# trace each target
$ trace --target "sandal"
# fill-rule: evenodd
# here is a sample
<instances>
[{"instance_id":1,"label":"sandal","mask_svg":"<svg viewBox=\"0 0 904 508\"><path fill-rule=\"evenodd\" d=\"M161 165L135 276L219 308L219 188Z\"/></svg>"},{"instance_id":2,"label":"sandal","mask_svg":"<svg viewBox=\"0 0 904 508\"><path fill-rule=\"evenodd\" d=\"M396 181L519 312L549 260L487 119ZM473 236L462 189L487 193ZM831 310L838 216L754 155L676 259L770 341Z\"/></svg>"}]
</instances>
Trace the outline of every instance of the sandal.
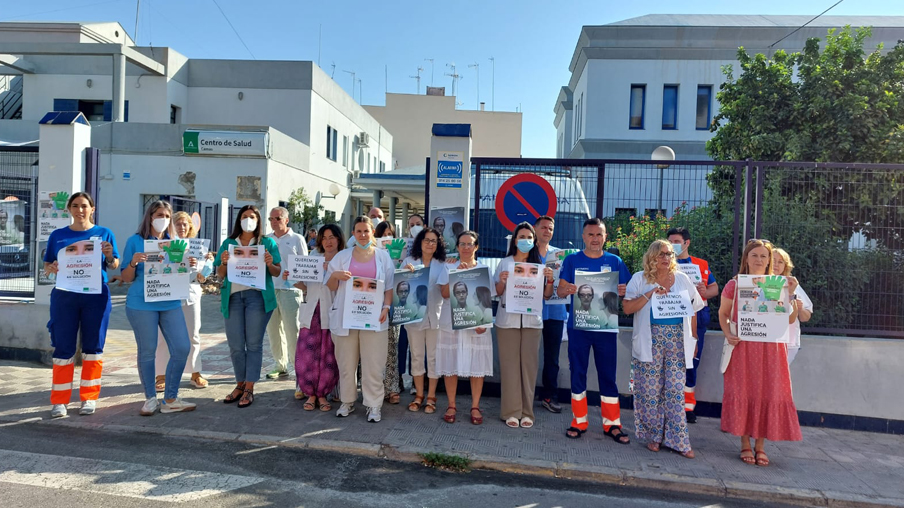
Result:
<instances>
[{"instance_id":1,"label":"sandal","mask_svg":"<svg viewBox=\"0 0 904 508\"><path fill-rule=\"evenodd\" d=\"M765 467L769 466L770 462L768 457L764 451L755 451L755 464L761 467ZM762 460L761 458L762 455Z\"/></svg>"},{"instance_id":2,"label":"sandal","mask_svg":"<svg viewBox=\"0 0 904 508\"><path fill-rule=\"evenodd\" d=\"M239 385L227 396L223 400L224 403L229 404L233 403L239 400L243 394L244 390L243 385Z\"/></svg>"},{"instance_id":3,"label":"sandal","mask_svg":"<svg viewBox=\"0 0 904 508\"><path fill-rule=\"evenodd\" d=\"M481 411L479 407L472 407L470 411L470 420L473 425L481 425L483 422L483 416ZM474 415L474 411L477 411L478 416L476 418Z\"/></svg>"},{"instance_id":4,"label":"sandal","mask_svg":"<svg viewBox=\"0 0 904 508\"><path fill-rule=\"evenodd\" d=\"M387 400L389 404L391 404L395 405L400 403L400 394L398 393L392 392L394 393L390 393L386 399Z\"/></svg>"},{"instance_id":5,"label":"sandal","mask_svg":"<svg viewBox=\"0 0 904 508\"><path fill-rule=\"evenodd\" d=\"M314 401L308 400L309 401L305 401L303 405L303 409L306 411L312 411L315 409L315 405Z\"/></svg>"},{"instance_id":6,"label":"sandal","mask_svg":"<svg viewBox=\"0 0 904 508\"><path fill-rule=\"evenodd\" d=\"M420 409L423 404L423 398L421 397L416 397L408 406L408 410L412 412L416 412L420 410Z\"/></svg>"},{"instance_id":7,"label":"sandal","mask_svg":"<svg viewBox=\"0 0 904 508\"><path fill-rule=\"evenodd\" d=\"M660 451L661 447L660 443L650 442L646 444L646 448L652 452L658 452Z\"/></svg>"},{"instance_id":8,"label":"sandal","mask_svg":"<svg viewBox=\"0 0 904 508\"><path fill-rule=\"evenodd\" d=\"M456 419L457 412L457 408L453 406L449 406L446 411L443 417L443 420L451 424L455 423ZM450 413L451 410L451 415Z\"/></svg>"},{"instance_id":9,"label":"sandal","mask_svg":"<svg viewBox=\"0 0 904 508\"><path fill-rule=\"evenodd\" d=\"M190 380L190 383L193 387L201 389L205 388L209 385L208 381L199 374L197 376L193 376Z\"/></svg>"},{"instance_id":10,"label":"sandal","mask_svg":"<svg viewBox=\"0 0 904 508\"><path fill-rule=\"evenodd\" d=\"M432 414L436 412L436 408L437 398L435 397L427 397L424 409L424 414Z\"/></svg>"},{"instance_id":11,"label":"sandal","mask_svg":"<svg viewBox=\"0 0 904 508\"><path fill-rule=\"evenodd\" d=\"M521 428L531 428L533 425L533 421L531 418L527 417L523 417L521 420L520 425Z\"/></svg>"},{"instance_id":12,"label":"sandal","mask_svg":"<svg viewBox=\"0 0 904 508\"><path fill-rule=\"evenodd\" d=\"M155 391L159 393L159 392L163 392L165 389L165 375L160 375L155 377Z\"/></svg>"},{"instance_id":13,"label":"sandal","mask_svg":"<svg viewBox=\"0 0 904 508\"><path fill-rule=\"evenodd\" d=\"M689 450L685 452L675 452L677 453L683 457L689 459L694 459L695 457L693 450Z\"/></svg>"},{"instance_id":14,"label":"sandal","mask_svg":"<svg viewBox=\"0 0 904 508\"><path fill-rule=\"evenodd\" d=\"M577 439L581 438L586 431L586 429L581 429L572 426L567 429L565 434L567 438L572 439Z\"/></svg>"},{"instance_id":15,"label":"sandal","mask_svg":"<svg viewBox=\"0 0 904 508\"><path fill-rule=\"evenodd\" d=\"M505 422L506 425L511 428L518 428L520 425L520 421L519 419L514 417L509 417Z\"/></svg>"},{"instance_id":16,"label":"sandal","mask_svg":"<svg viewBox=\"0 0 904 508\"><path fill-rule=\"evenodd\" d=\"M621 427L617 426L611 426L609 430L604 432L604 434L610 437L615 441L620 444L626 445L630 444L630 439L628 435L622 431ZM614 433L617 429L618 433Z\"/></svg>"},{"instance_id":17,"label":"sandal","mask_svg":"<svg viewBox=\"0 0 904 508\"><path fill-rule=\"evenodd\" d=\"M254 395L253 390L249 389L245 389L241 398L241 400L238 405L239 408L246 408L253 404L254 400ZM247 401L247 403L243 402Z\"/></svg>"},{"instance_id":18,"label":"sandal","mask_svg":"<svg viewBox=\"0 0 904 508\"><path fill-rule=\"evenodd\" d=\"M748 449L742 449L740 453L740 458L745 464L752 465L756 464L754 453L751 449L747 448ZM744 453L749 453L751 456L745 456Z\"/></svg>"},{"instance_id":19,"label":"sandal","mask_svg":"<svg viewBox=\"0 0 904 508\"><path fill-rule=\"evenodd\" d=\"M328 412L332 410L331 404L327 401L325 401L319 404L319 410L323 412Z\"/></svg>"}]
</instances>

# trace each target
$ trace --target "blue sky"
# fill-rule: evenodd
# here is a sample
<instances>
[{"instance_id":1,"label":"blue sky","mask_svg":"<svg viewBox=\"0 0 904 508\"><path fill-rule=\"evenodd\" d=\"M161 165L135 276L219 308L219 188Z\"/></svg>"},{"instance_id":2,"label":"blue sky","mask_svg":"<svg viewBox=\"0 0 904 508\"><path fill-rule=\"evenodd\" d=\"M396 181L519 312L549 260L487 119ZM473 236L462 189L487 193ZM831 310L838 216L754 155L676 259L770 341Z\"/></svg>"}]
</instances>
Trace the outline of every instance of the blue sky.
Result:
<instances>
[{"instance_id":1,"label":"blue sky","mask_svg":"<svg viewBox=\"0 0 904 508\"><path fill-rule=\"evenodd\" d=\"M353 78L343 71L352 71L362 80L360 90L364 104L384 104L384 92L415 93L417 67L422 67L421 93L431 82L431 64L424 59L434 58L433 83L451 90L448 63L455 63L461 77L458 94L462 109L477 109L478 73L467 65L479 63L479 97L492 109L492 63L488 57L495 57L495 110L523 111L522 153L526 157L555 157L555 137L553 107L559 88L569 80L568 65L583 25L598 25L652 13L735 14L782 14L817 15L837 0L760 0L756 2L732 2L709 0L647 0L643 2L506 0L388 1L313 2L306 0L216 0L249 49L245 48L212 0L142 0L137 41L139 45L169 46L191 58L252 59L319 61L328 74L335 68L334 79L351 94ZM136 0L42 0L38 2L4 2L0 21L119 21L131 35L135 28ZM829 12L833 15L904 15L904 2L884 0L846 0ZM322 26L322 48L318 57L318 33Z\"/></svg>"}]
</instances>

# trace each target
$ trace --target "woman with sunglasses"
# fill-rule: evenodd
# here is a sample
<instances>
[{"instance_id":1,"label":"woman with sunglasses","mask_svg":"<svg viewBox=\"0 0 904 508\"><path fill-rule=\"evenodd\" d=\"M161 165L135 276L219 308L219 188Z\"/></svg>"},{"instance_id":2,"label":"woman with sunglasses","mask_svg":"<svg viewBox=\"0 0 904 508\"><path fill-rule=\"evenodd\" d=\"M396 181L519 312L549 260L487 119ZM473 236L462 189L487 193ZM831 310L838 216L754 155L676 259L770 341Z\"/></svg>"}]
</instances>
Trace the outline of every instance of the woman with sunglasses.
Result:
<instances>
[{"instance_id":1,"label":"woman with sunglasses","mask_svg":"<svg viewBox=\"0 0 904 508\"><path fill-rule=\"evenodd\" d=\"M695 455L691 448L684 406L684 389L687 365L692 367L696 341L696 312L705 306L695 286L685 274L679 270L671 244L665 240L655 240L643 256L643 271L636 273L627 285L623 308L626 315L634 314L633 338L634 406L637 438L647 442L647 449L657 453L662 445L673 450L691 460ZM687 317L656 318L654 314L654 300L656 296L669 294L679 296L683 294L688 298L693 312Z\"/></svg>"},{"instance_id":2,"label":"woman with sunglasses","mask_svg":"<svg viewBox=\"0 0 904 508\"><path fill-rule=\"evenodd\" d=\"M728 358L723 358L724 392L722 404L721 427L723 431L728 432L741 438L740 460L750 465L769 466L769 459L765 452L765 440L780 441L801 441L802 437L796 409L792 395L786 342L767 342L743 341L736 335L738 310L735 304L738 295L736 278L727 283L722 293L719 313L720 325L727 342L722 354ZM771 275L773 271L773 245L768 241L753 239L748 242L742 254L739 275ZM799 284L794 277L787 277L788 292L793 295ZM792 311L789 315L789 323L793 323L798 317L798 306L792 306ZM755 446L751 449L750 438L755 438Z\"/></svg>"}]
</instances>

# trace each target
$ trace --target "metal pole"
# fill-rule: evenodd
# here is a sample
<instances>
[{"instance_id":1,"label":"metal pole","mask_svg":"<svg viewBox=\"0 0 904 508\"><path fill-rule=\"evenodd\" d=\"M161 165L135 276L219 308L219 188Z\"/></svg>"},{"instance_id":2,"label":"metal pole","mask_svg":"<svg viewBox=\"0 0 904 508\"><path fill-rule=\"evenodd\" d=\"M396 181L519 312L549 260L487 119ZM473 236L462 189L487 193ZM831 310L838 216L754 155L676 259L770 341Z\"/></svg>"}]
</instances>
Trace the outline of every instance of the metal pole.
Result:
<instances>
[{"instance_id":1,"label":"metal pole","mask_svg":"<svg viewBox=\"0 0 904 508\"><path fill-rule=\"evenodd\" d=\"M488 58L492 63L492 75L491 98L491 107L492 111L495 111L495 58L493 57Z\"/></svg>"},{"instance_id":2,"label":"metal pole","mask_svg":"<svg viewBox=\"0 0 904 508\"><path fill-rule=\"evenodd\" d=\"M735 179L734 212L734 217L732 241L732 273L738 273L739 265L739 238L738 238L740 226L741 208L741 184L744 172L744 167L736 164L735 169Z\"/></svg>"},{"instance_id":3,"label":"metal pole","mask_svg":"<svg viewBox=\"0 0 904 508\"><path fill-rule=\"evenodd\" d=\"M138 42L139 21L140 7L140 0L137 0L136 10L135 27L134 33L135 39L134 41L137 46Z\"/></svg>"},{"instance_id":4,"label":"metal pole","mask_svg":"<svg viewBox=\"0 0 904 508\"><path fill-rule=\"evenodd\" d=\"M602 164L598 167L597 184L596 207L596 217L601 218L604 216L604 199L606 164Z\"/></svg>"},{"instance_id":5,"label":"metal pole","mask_svg":"<svg viewBox=\"0 0 904 508\"><path fill-rule=\"evenodd\" d=\"M658 193L657 206L657 210L663 210L662 204L663 198L663 193L664 171L664 165L659 165L659 182Z\"/></svg>"},{"instance_id":6,"label":"metal pole","mask_svg":"<svg viewBox=\"0 0 904 508\"><path fill-rule=\"evenodd\" d=\"M749 235L750 226L750 220L752 204L752 200L751 196L752 192L751 184L752 178L752 169L751 162L748 160L746 165L745 178L743 217L744 222L743 227L743 241L745 242L752 237Z\"/></svg>"},{"instance_id":7,"label":"metal pole","mask_svg":"<svg viewBox=\"0 0 904 508\"><path fill-rule=\"evenodd\" d=\"M758 163L756 167L757 172L756 181L756 192L754 224L754 234L756 238L761 238L762 234L762 221L764 209L763 195L764 193L764 184L766 168L762 163Z\"/></svg>"},{"instance_id":8,"label":"metal pole","mask_svg":"<svg viewBox=\"0 0 904 508\"><path fill-rule=\"evenodd\" d=\"M478 233L478 225L480 222L480 210L481 196L480 192L481 188L480 184L481 178L481 167L480 163L476 163L474 171L475 180L474 191L474 200L473 207L474 219L473 223L469 225L470 229Z\"/></svg>"},{"instance_id":9,"label":"metal pole","mask_svg":"<svg viewBox=\"0 0 904 508\"><path fill-rule=\"evenodd\" d=\"M430 203L431 161L430 157L427 156L425 166L425 196L424 217L425 225L429 217Z\"/></svg>"}]
</instances>

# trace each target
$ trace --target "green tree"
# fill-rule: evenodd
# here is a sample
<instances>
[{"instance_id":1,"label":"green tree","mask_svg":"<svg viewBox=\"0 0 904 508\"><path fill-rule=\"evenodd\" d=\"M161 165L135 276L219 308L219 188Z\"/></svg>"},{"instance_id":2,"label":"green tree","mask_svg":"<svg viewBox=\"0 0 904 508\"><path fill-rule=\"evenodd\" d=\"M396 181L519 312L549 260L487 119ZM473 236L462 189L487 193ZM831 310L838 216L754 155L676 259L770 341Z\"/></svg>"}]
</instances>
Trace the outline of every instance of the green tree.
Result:
<instances>
[{"instance_id":1,"label":"green tree","mask_svg":"<svg viewBox=\"0 0 904 508\"><path fill-rule=\"evenodd\" d=\"M849 25L840 31L829 30L823 50L819 38L810 38L801 53L776 52L770 59L761 53L751 57L742 47L737 53L741 74L735 78L732 65L722 68L727 79L717 94L721 110L713 120L712 131L716 133L707 144L708 153L716 160L788 161L900 163L904 157L904 42L899 41L892 50L883 55L881 47L867 56L863 48L864 42L871 34L869 27L852 30ZM899 170L864 170L854 167L822 172L803 165L769 172L768 179L778 178L782 183L775 189L783 196L832 205L835 222L831 230L836 237L845 238L857 230L887 246L897 248L904 244L898 231L904 226L904 181ZM733 167L717 167L708 178L719 205L729 205L734 198Z\"/></svg>"},{"instance_id":2,"label":"green tree","mask_svg":"<svg viewBox=\"0 0 904 508\"><path fill-rule=\"evenodd\" d=\"M300 187L291 193L288 201L289 219L292 224L300 225L306 231L317 227L324 222L321 218L321 214L324 210L324 207L318 203L315 204L307 194L304 188Z\"/></svg>"}]
</instances>

